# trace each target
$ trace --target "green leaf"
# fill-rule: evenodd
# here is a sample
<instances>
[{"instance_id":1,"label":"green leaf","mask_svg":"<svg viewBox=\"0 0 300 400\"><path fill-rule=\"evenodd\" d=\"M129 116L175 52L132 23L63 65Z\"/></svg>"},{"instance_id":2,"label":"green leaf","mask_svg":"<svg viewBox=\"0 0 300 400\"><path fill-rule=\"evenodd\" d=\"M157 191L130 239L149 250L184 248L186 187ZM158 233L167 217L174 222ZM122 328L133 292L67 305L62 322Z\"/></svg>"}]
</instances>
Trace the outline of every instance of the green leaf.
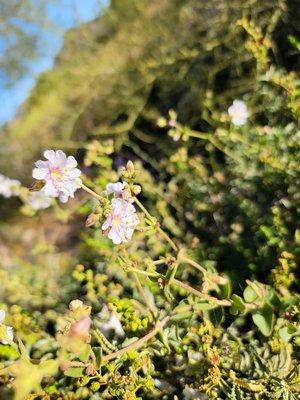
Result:
<instances>
[{"instance_id":1,"label":"green leaf","mask_svg":"<svg viewBox=\"0 0 300 400\"><path fill-rule=\"evenodd\" d=\"M244 298L247 303L251 303L255 301L258 297L258 296L257 292L252 288L253 287L247 286L244 291L243 294Z\"/></svg>"},{"instance_id":2,"label":"green leaf","mask_svg":"<svg viewBox=\"0 0 300 400\"><path fill-rule=\"evenodd\" d=\"M93 351L95 356L95 367L97 371L99 371L101 367L102 357L102 348L100 347L93 347Z\"/></svg>"},{"instance_id":3,"label":"green leaf","mask_svg":"<svg viewBox=\"0 0 300 400\"><path fill-rule=\"evenodd\" d=\"M231 284L229 278L226 283L226 284L218 286L220 287L220 294L222 298L229 298L231 294Z\"/></svg>"},{"instance_id":4,"label":"green leaf","mask_svg":"<svg viewBox=\"0 0 300 400\"><path fill-rule=\"evenodd\" d=\"M79 360L85 363L87 362L90 354L91 349L90 345L86 345L84 348L84 349L81 354L80 354L78 358L81 359Z\"/></svg>"},{"instance_id":5,"label":"green leaf","mask_svg":"<svg viewBox=\"0 0 300 400\"><path fill-rule=\"evenodd\" d=\"M193 314L193 312L192 311L189 311L185 312L179 313L171 317L170 320L174 321L178 321L190 318Z\"/></svg>"},{"instance_id":6,"label":"green leaf","mask_svg":"<svg viewBox=\"0 0 300 400\"><path fill-rule=\"evenodd\" d=\"M270 336L272 332L274 324L274 314L272 308L267 304L266 304L263 309L254 312L252 316L253 321L263 335L268 336Z\"/></svg>"},{"instance_id":7,"label":"green leaf","mask_svg":"<svg viewBox=\"0 0 300 400\"><path fill-rule=\"evenodd\" d=\"M236 315L240 313L241 313L245 312L246 308L246 306L243 300L240 296L234 294L231 299L233 303L230 309L231 314Z\"/></svg>"},{"instance_id":8,"label":"green leaf","mask_svg":"<svg viewBox=\"0 0 300 400\"><path fill-rule=\"evenodd\" d=\"M25 361L30 361L30 359L27 351L26 348L21 339L18 338L18 343L21 356L20 358Z\"/></svg>"},{"instance_id":9,"label":"green leaf","mask_svg":"<svg viewBox=\"0 0 300 400\"><path fill-rule=\"evenodd\" d=\"M292 35L288 35L288 39L290 43L294 46L295 49L299 51L297 52L300 52L300 42L296 37Z\"/></svg>"},{"instance_id":10,"label":"green leaf","mask_svg":"<svg viewBox=\"0 0 300 400\"><path fill-rule=\"evenodd\" d=\"M55 375L58 369L59 364L57 360L50 359L44 361L39 364L39 369L43 376L50 376Z\"/></svg>"},{"instance_id":11,"label":"green leaf","mask_svg":"<svg viewBox=\"0 0 300 400\"><path fill-rule=\"evenodd\" d=\"M197 311L205 311L213 309L217 307L217 305L215 304L210 303L206 301L201 301L194 305L194 310Z\"/></svg>"},{"instance_id":12,"label":"green leaf","mask_svg":"<svg viewBox=\"0 0 300 400\"><path fill-rule=\"evenodd\" d=\"M209 310L207 313L209 319L213 325L214 327L218 327L221 323L223 319L224 315L224 312L222 307L219 307L212 310Z\"/></svg>"},{"instance_id":13,"label":"green leaf","mask_svg":"<svg viewBox=\"0 0 300 400\"><path fill-rule=\"evenodd\" d=\"M69 368L63 373L67 376L75 378L82 377L83 375L84 368L80 367L72 367L70 368Z\"/></svg>"},{"instance_id":14,"label":"green leaf","mask_svg":"<svg viewBox=\"0 0 300 400\"><path fill-rule=\"evenodd\" d=\"M289 324L289 325L282 328L278 330L279 336L283 342L289 342L295 332L297 332L297 328L291 324Z\"/></svg>"},{"instance_id":15,"label":"green leaf","mask_svg":"<svg viewBox=\"0 0 300 400\"><path fill-rule=\"evenodd\" d=\"M273 229L270 227L262 225L259 229L260 229L260 230L265 236L269 241L274 235Z\"/></svg>"}]
</instances>

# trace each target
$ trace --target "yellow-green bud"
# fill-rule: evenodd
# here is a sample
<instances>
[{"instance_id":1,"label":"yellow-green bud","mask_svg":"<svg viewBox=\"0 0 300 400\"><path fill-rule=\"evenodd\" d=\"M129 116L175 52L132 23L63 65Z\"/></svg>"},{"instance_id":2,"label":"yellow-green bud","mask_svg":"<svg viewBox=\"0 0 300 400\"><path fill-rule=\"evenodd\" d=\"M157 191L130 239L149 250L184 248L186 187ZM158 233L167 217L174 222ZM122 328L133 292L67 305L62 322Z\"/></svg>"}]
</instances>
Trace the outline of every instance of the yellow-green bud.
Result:
<instances>
[{"instance_id":1,"label":"yellow-green bud","mask_svg":"<svg viewBox=\"0 0 300 400\"><path fill-rule=\"evenodd\" d=\"M139 185L134 185L132 189L132 192L135 194L133 195L138 195L141 191L141 186Z\"/></svg>"},{"instance_id":2,"label":"yellow-green bud","mask_svg":"<svg viewBox=\"0 0 300 400\"><path fill-rule=\"evenodd\" d=\"M83 302L81 300L77 299L73 300L72 300L69 305L69 309L72 311L78 310L78 309L83 307Z\"/></svg>"},{"instance_id":3,"label":"yellow-green bud","mask_svg":"<svg viewBox=\"0 0 300 400\"><path fill-rule=\"evenodd\" d=\"M99 214L98 214L93 213L89 215L86 221L85 225L86 227L90 227L92 226L99 221L99 216L100 218Z\"/></svg>"}]
</instances>

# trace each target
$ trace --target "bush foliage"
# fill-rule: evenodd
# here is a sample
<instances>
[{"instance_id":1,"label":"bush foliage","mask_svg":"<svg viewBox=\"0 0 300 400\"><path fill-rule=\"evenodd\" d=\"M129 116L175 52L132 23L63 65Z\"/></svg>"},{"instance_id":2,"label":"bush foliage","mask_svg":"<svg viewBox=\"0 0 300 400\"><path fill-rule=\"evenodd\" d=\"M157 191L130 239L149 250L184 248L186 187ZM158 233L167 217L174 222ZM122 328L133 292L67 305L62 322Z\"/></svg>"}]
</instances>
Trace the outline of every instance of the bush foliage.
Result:
<instances>
[{"instance_id":1,"label":"bush foliage","mask_svg":"<svg viewBox=\"0 0 300 400\"><path fill-rule=\"evenodd\" d=\"M100 18L69 33L53 70L42 75L19 115L5 130L0 151L0 170L29 184L34 160L46 148L59 148L74 154L80 162L85 184L101 195L107 183L121 179L143 190L136 196L148 212L140 214L141 226L128 244L115 246L102 233L98 200L80 191L66 206L56 204L48 210L35 213L24 203L1 201L0 248L1 306L6 312L6 323L14 328L16 340L10 344L0 344L0 398L31 399L229 399L233 400L300 399L300 306L298 261L300 240L299 221L299 123L300 111L298 18L300 1L230 1L164 0L148 2L143 0L114 1ZM230 122L227 110L234 99L244 99L251 115L245 125L237 126ZM89 338L69 334L75 324L90 316L92 320ZM86 229L84 222L88 215L92 226ZM121 325L111 323L111 316L117 317Z\"/></svg>"}]
</instances>

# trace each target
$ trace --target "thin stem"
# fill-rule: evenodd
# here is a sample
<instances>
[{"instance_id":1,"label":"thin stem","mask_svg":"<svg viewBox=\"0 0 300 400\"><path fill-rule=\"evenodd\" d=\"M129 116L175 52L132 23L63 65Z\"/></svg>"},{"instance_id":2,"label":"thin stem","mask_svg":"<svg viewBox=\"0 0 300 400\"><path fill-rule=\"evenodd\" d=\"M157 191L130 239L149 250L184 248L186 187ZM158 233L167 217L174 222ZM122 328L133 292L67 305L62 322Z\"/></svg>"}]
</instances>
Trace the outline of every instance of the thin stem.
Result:
<instances>
[{"instance_id":1,"label":"thin stem","mask_svg":"<svg viewBox=\"0 0 300 400\"><path fill-rule=\"evenodd\" d=\"M125 271L129 271L134 272L148 277L157 278L162 277L164 276L156 272L150 272L133 267L129 267L125 269L127 270Z\"/></svg>"},{"instance_id":2,"label":"thin stem","mask_svg":"<svg viewBox=\"0 0 300 400\"><path fill-rule=\"evenodd\" d=\"M206 133L193 130L189 129L188 132L188 136L197 138L205 140L209 140L210 134Z\"/></svg>"},{"instance_id":3,"label":"thin stem","mask_svg":"<svg viewBox=\"0 0 300 400\"><path fill-rule=\"evenodd\" d=\"M216 304L224 306L231 306L231 301L229 300L221 300L215 297L209 295L205 293L199 291L193 288L187 284L180 281L174 278L173 278L170 284L184 289L188 292L198 297L215 303ZM165 278L165 276L161 274L157 273L150 273L146 271L137 269L138 268L136 268L131 267L127 269L129 271L133 271L139 274L145 275L149 277L166 279Z\"/></svg>"},{"instance_id":4,"label":"thin stem","mask_svg":"<svg viewBox=\"0 0 300 400\"><path fill-rule=\"evenodd\" d=\"M190 137L198 138L202 139L207 140L214 146L225 154L229 157L233 159L238 162L240 161L237 157L225 148L222 143L219 142L216 138L211 135L208 135L204 133L192 130L189 130L188 135Z\"/></svg>"},{"instance_id":5,"label":"thin stem","mask_svg":"<svg viewBox=\"0 0 300 400\"><path fill-rule=\"evenodd\" d=\"M134 200L135 202L147 217L152 221L153 221L153 217L151 215L143 205L137 198L138 197L134 197Z\"/></svg>"},{"instance_id":6,"label":"thin stem","mask_svg":"<svg viewBox=\"0 0 300 400\"><path fill-rule=\"evenodd\" d=\"M205 293L199 291L193 288L187 284L180 281L176 279L173 279L170 283L176 286L180 287L184 289L188 292L200 298L207 300L219 305L226 306L231 306L231 301L227 300L220 300L216 298Z\"/></svg>"},{"instance_id":7,"label":"thin stem","mask_svg":"<svg viewBox=\"0 0 300 400\"><path fill-rule=\"evenodd\" d=\"M183 255L179 255L178 259L180 263L181 262L187 262L185 263L189 264L194 267L200 271L205 275L207 272L207 270L195 261Z\"/></svg>"},{"instance_id":8,"label":"thin stem","mask_svg":"<svg viewBox=\"0 0 300 400\"><path fill-rule=\"evenodd\" d=\"M152 338L164 327L169 320L170 319L169 315L161 320L157 322L157 323L153 329L153 330L148 333L148 334L134 342L126 347L115 352L111 353L107 355L102 358L103 361L109 361L119 357L131 350L137 349L143 346L145 342L149 341Z\"/></svg>"},{"instance_id":9,"label":"thin stem","mask_svg":"<svg viewBox=\"0 0 300 400\"><path fill-rule=\"evenodd\" d=\"M86 192L90 194L94 197L99 200L102 200L102 197L91 189L86 186L83 184L81 184L81 188L86 191Z\"/></svg>"},{"instance_id":10,"label":"thin stem","mask_svg":"<svg viewBox=\"0 0 300 400\"><path fill-rule=\"evenodd\" d=\"M158 265L165 264L166 260L164 257L163 259L161 259L153 261L153 263L154 265Z\"/></svg>"},{"instance_id":11,"label":"thin stem","mask_svg":"<svg viewBox=\"0 0 300 400\"><path fill-rule=\"evenodd\" d=\"M178 251L178 247L177 246L174 242L166 233L160 226L157 226L156 228L159 233L163 236L168 243L169 243L173 250L177 252Z\"/></svg>"},{"instance_id":12,"label":"thin stem","mask_svg":"<svg viewBox=\"0 0 300 400\"><path fill-rule=\"evenodd\" d=\"M200 264L186 256L185 254L179 253L178 257L178 261L180 262L184 262L194 267L198 270L202 272L204 276L204 278L210 281L215 284L222 285L226 284L227 283L227 279L221 276L210 273L203 267Z\"/></svg>"},{"instance_id":13,"label":"thin stem","mask_svg":"<svg viewBox=\"0 0 300 400\"><path fill-rule=\"evenodd\" d=\"M153 314L155 310L153 306L149 301L146 294L144 289L137 274L137 273L132 271L132 274L134 278L137 288L143 300L149 311L149 312Z\"/></svg>"},{"instance_id":14,"label":"thin stem","mask_svg":"<svg viewBox=\"0 0 300 400\"><path fill-rule=\"evenodd\" d=\"M151 215L139 200L135 197L134 196L134 200L135 202L143 212L149 219L149 220L153 222L155 228L165 239L170 245L173 249L173 250L177 252L178 251L178 247L177 246L174 242L163 230L159 225L155 224L154 223L154 219Z\"/></svg>"}]
</instances>

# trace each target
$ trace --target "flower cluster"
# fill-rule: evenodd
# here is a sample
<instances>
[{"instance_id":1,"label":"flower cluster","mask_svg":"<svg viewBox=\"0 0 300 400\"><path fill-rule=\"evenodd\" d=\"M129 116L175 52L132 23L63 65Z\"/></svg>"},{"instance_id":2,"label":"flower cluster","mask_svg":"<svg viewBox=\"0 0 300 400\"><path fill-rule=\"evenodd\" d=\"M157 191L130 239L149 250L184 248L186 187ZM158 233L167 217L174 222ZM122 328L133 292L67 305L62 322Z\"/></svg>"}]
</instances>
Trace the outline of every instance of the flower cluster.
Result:
<instances>
[{"instance_id":1,"label":"flower cluster","mask_svg":"<svg viewBox=\"0 0 300 400\"><path fill-rule=\"evenodd\" d=\"M3 344L8 344L13 341L14 336L13 332L13 328L4 324L5 316L5 311L1 309L0 310L0 342Z\"/></svg>"},{"instance_id":2,"label":"flower cluster","mask_svg":"<svg viewBox=\"0 0 300 400\"><path fill-rule=\"evenodd\" d=\"M21 183L17 180L11 179L1 174L0 175L0 195L4 196L5 198L9 198L13 196L18 196L20 192Z\"/></svg>"},{"instance_id":3,"label":"flower cluster","mask_svg":"<svg viewBox=\"0 0 300 400\"><path fill-rule=\"evenodd\" d=\"M80 178L81 172L77 167L77 162L73 156L67 156L62 150L46 150L44 153L45 161L40 160L35 163L36 168L33 171L32 175L35 179L43 181L44 185L40 191L31 193L28 200L29 204L33 210L44 209L50 206L51 202L51 197L57 197L62 202L67 202L70 197L74 197L75 191L81 187L88 190L89 194L94 192L83 186ZM106 196L114 195L111 202L106 198L102 198L105 205L104 215L106 219L102 225L102 229L105 235L112 240L113 244L119 244L123 242L128 242L131 238L135 228L139 223L139 219L136 213L136 209L132 203L132 193L137 194L140 190L139 185L132 185L131 189L126 182L108 183L104 192ZM87 220L87 226L91 226L100 219L100 214L93 213ZM133 164L129 162L124 172L131 179L135 173Z\"/></svg>"}]
</instances>

